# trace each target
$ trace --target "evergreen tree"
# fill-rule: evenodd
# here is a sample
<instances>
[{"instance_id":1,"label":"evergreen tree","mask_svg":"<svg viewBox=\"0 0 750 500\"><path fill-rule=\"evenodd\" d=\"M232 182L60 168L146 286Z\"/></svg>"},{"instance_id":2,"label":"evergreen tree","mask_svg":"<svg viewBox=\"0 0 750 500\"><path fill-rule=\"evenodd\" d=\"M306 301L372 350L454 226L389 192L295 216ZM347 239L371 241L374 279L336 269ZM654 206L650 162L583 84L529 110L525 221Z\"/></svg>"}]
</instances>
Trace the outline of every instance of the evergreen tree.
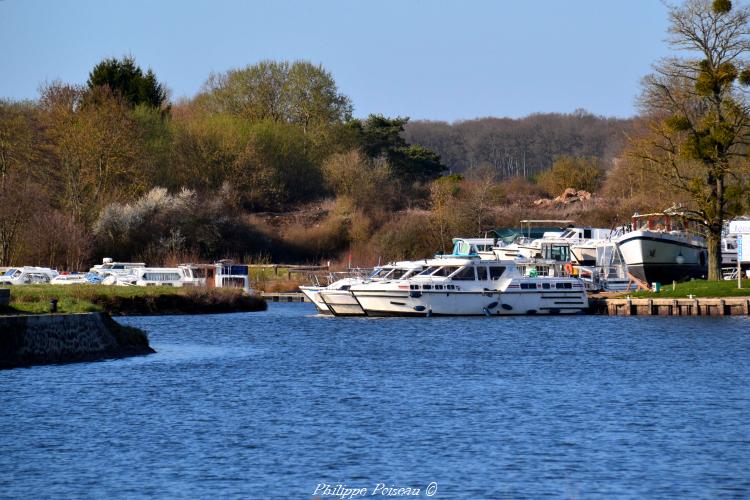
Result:
<instances>
[{"instance_id":1,"label":"evergreen tree","mask_svg":"<svg viewBox=\"0 0 750 500\"><path fill-rule=\"evenodd\" d=\"M151 69L144 73L132 57L126 56L121 60L114 58L105 59L94 67L89 74L87 85L90 90L100 86L107 86L114 92L118 94L127 102L133 106L144 104L156 108L160 108L167 102L167 92L165 87L157 81L156 77Z\"/></svg>"}]
</instances>

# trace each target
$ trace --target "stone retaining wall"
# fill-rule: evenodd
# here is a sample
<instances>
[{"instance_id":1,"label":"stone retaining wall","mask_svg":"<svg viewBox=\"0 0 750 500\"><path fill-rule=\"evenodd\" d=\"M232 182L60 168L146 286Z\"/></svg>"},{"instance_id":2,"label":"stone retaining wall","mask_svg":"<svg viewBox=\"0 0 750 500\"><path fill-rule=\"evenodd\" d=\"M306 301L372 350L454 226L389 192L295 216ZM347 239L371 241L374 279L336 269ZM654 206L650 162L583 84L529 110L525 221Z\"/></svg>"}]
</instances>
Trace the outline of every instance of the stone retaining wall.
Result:
<instances>
[{"instance_id":1,"label":"stone retaining wall","mask_svg":"<svg viewBox=\"0 0 750 500\"><path fill-rule=\"evenodd\" d=\"M0 369L43 364L75 362L146 354L155 352L149 346L146 334L140 330L118 324L105 313L86 313L84 314L8 316L0 317Z\"/></svg>"},{"instance_id":2,"label":"stone retaining wall","mask_svg":"<svg viewBox=\"0 0 750 500\"><path fill-rule=\"evenodd\" d=\"M643 315L676 316L703 316L750 315L750 297L728 297L726 298L694 298L690 299L648 298L642 298L594 299L590 300L590 311L595 314L627 316Z\"/></svg>"}]
</instances>

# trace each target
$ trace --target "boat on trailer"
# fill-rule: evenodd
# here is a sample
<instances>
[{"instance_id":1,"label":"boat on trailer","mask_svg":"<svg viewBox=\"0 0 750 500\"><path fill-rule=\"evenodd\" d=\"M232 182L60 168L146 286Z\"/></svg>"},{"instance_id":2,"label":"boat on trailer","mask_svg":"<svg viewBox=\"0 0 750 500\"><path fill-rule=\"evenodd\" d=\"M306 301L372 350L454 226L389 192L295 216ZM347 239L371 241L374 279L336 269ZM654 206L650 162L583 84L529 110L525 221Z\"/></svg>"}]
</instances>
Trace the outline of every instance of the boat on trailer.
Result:
<instances>
[{"instance_id":1,"label":"boat on trailer","mask_svg":"<svg viewBox=\"0 0 750 500\"><path fill-rule=\"evenodd\" d=\"M699 234L697 224L686 218L685 213L676 208L671 208L662 213L636 214L632 217L631 230L618 237L615 241L630 274L644 283L666 283L694 278L701 278L707 276L707 247L705 239Z\"/></svg>"}]
</instances>

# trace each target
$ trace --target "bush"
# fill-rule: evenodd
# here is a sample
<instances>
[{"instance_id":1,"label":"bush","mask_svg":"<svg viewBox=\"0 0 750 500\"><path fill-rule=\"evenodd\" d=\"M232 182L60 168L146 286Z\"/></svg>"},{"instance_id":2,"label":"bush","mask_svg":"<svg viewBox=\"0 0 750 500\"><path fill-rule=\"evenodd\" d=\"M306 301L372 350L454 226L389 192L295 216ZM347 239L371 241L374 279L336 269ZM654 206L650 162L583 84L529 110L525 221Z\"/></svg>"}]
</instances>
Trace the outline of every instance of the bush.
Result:
<instances>
[{"instance_id":1,"label":"bush","mask_svg":"<svg viewBox=\"0 0 750 500\"><path fill-rule=\"evenodd\" d=\"M560 195L565 189L570 188L592 192L596 192L602 179L604 170L599 159L595 158L586 158L562 156L557 158L551 169L541 174L538 178L537 184L550 196L554 197Z\"/></svg>"},{"instance_id":2,"label":"bush","mask_svg":"<svg viewBox=\"0 0 750 500\"><path fill-rule=\"evenodd\" d=\"M438 242L430 229L431 223L429 212L420 211L410 211L404 213L382 226L373 237L373 244L383 261L421 259L434 255L438 249Z\"/></svg>"}]
</instances>

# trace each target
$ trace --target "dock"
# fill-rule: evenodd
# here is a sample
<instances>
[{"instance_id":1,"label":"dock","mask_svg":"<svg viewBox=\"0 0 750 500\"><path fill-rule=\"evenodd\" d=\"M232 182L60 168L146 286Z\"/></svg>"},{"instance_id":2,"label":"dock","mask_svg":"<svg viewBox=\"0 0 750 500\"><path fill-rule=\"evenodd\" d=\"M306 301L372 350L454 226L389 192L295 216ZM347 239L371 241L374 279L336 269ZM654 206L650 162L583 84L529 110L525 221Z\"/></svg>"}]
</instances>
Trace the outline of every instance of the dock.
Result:
<instances>
[{"instance_id":1,"label":"dock","mask_svg":"<svg viewBox=\"0 0 750 500\"><path fill-rule=\"evenodd\" d=\"M282 293L270 292L262 292L261 297L271 302L310 302L303 293L299 292L286 292Z\"/></svg>"},{"instance_id":2,"label":"dock","mask_svg":"<svg viewBox=\"0 0 750 500\"><path fill-rule=\"evenodd\" d=\"M750 315L750 297L725 298L686 298L676 299L644 298L640 299L632 298L606 298L590 300L590 313L614 316L723 316Z\"/></svg>"}]
</instances>

